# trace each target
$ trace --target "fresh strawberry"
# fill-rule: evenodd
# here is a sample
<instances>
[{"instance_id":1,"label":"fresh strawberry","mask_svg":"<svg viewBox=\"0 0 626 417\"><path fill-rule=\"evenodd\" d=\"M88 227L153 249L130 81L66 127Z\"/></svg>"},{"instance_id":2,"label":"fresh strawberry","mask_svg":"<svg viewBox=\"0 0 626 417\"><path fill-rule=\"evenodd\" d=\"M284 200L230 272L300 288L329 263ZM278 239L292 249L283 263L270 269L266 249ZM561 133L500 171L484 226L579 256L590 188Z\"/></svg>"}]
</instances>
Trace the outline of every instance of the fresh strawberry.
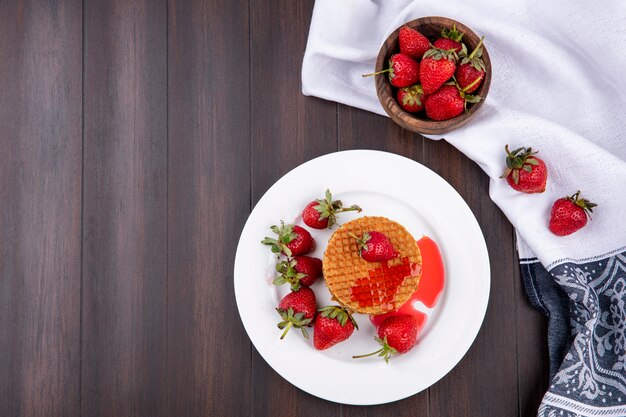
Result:
<instances>
[{"instance_id":1,"label":"fresh strawberry","mask_svg":"<svg viewBox=\"0 0 626 417\"><path fill-rule=\"evenodd\" d=\"M319 229L332 228L332 226L336 224L336 214L339 213L349 211L354 211L361 212L362 209L356 205L344 208L341 200L332 201L332 195L328 189L325 191L325 199L318 199L309 203L302 212L302 217L305 224L312 228Z\"/></svg>"},{"instance_id":2,"label":"fresh strawberry","mask_svg":"<svg viewBox=\"0 0 626 417\"><path fill-rule=\"evenodd\" d=\"M318 350L325 350L349 338L352 334L355 328L358 330L358 325L350 313L344 308L337 306L328 306L320 309L314 324L314 347Z\"/></svg>"},{"instance_id":3,"label":"fresh strawberry","mask_svg":"<svg viewBox=\"0 0 626 417\"><path fill-rule=\"evenodd\" d=\"M378 337L374 338L382 347L378 350L369 354L353 356L353 358L361 358L376 355L383 357L388 364L391 355L405 353L412 349L416 343L419 329L419 322L413 315L396 315L385 319L380 325L377 330Z\"/></svg>"},{"instance_id":4,"label":"fresh strawberry","mask_svg":"<svg viewBox=\"0 0 626 417\"><path fill-rule=\"evenodd\" d=\"M526 193L541 193L545 191L547 179L547 169L543 160L534 156L538 152L533 152L531 148L519 148L510 152L507 144L505 150L507 154L506 161L506 167L501 177L506 179L510 186L515 190Z\"/></svg>"},{"instance_id":5,"label":"fresh strawberry","mask_svg":"<svg viewBox=\"0 0 626 417\"><path fill-rule=\"evenodd\" d=\"M277 311L283 320L278 325L279 329L284 330L280 338L283 339L291 327L300 328L304 337L308 339L308 333L304 327L310 325L316 314L316 298L314 292L309 288L304 287L295 292L291 292L284 297L280 302Z\"/></svg>"},{"instance_id":6,"label":"fresh strawberry","mask_svg":"<svg viewBox=\"0 0 626 417\"><path fill-rule=\"evenodd\" d=\"M556 200L552 207L549 223L549 228L556 236L563 236L571 234L584 227L587 223L587 218L597 204L592 203L588 200L580 198L580 190L573 195Z\"/></svg>"},{"instance_id":7,"label":"fresh strawberry","mask_svg":"<svg viewBox=\"0 0 626 417\"><path fill-rule=\"evenodd\" d=\"M444 50L454 51L454 52L458 53L462 51L463 44L459 43L450 39L440 38L436 40L435 40L432 45L437 48Z\"/></svg>"},{"instance_id":8,"label":"fresh strawberry","mask_svg":"<svg viewBox=\"0 0 626 417\"><path fill-rule=\"evenodd\" d=\"M361 238L352 234L351 236L356 239L359 252L361 257L368 262L382 262L397 257L399 254L394 248L388 237L382 233L375 231L365 232Z\"/></svg>"},{"instance_id":9,"label":"fresh strawberry","mask_svg":"<svg viewBox=\"0 0 626 417\"><path fill-rule=\"evenodd\" d=\"M408 112L413 113L420 112L423 108L423 102L424 96L422 86L418 84L408 87L398 89L397 94L397 100L401 108Z\"/></svg>"},{"instance_id":10,"label":"fresh strawberry","mask_svg":"<svg viewBox=\"0 0 626 417\"><path fill-rule=\"evenodd\" d=\"M426 114L430 119L438 121L450 119L459 115L466 109L466 103L477 103L482 97L466 94L464 90L460 90L457 85L447 85L443 86L433 94L429 95L425 101L425 106Z\"/></svg>"},{"instance_id":11,"label":"fresh strawberry","mask_svg":"<svg viewBox=\"0 0 626 417\"><path fill-rule=\"evenodd\" d=\"M305 229L297 225L286 224L281 220L281 226L279 227L275 225L271 226L271 230L278 235L277 239L266 237L260 243L271 246L272 253L282 253L288 256L297 255L302 255L311 252L315 247L315 243L310 233Z\"/></svg>"},{"instance_id":12,"label":"fresh strawberry","mask_svg":"<svg viewBox=\"0 0 626 417\"><path fill-rule=\"evenodd\" d=\"M280 262L276 265L276 269L280 274L272 282L278 286L289 283L292 291L298 291L302 286L309 287L322 275L322 262L320 259L307 256L296 256L285 261Z\"/></svg>"},{"instance_id":13,"label":"fresh strawberry","mask_svg":"<svg viewBox=\"0 0 626 417\"><path fill-rule=\"evenodd\" d=\"M455 77L460 87L464 88L473 83L479 77L479 82L475 84L472 88L468 89L466 93L473 93L480 85L485 76L486 69L484 61L482 59L482 54L483 50L482 46L484 39L483 35L479 43L469 56L465 55L461 52L462 59L455 73Z\"/></svg>"},{"instance_id":14,"label":"fresh strawberry","mask_svg":"<svg viewBox=\"0 0 626 417\"><path fill-rule=\"evenodd\" d=\"M385 73L389 73L389 79L392 86L401 88L410 86L419 82L420 72L420 64L410 56L400 53L391 56L388 69L369 74L364 74L363 77Z\"/></svg>"},{"instance_id":15,"label":"fresh strawberry","mask_svg":"<svg viewBox=\"0 0 626 417\"><path fill-rule=\"evenodd\" d=\"M399 47L401 53L408 55L417 60L421 59L426 50L430 48L430 40L418 31L407 26L400 27L399 36Z\"/></svg>"},{"instance_id":16,"label":"fresh strawberry","mask_svg":"<svg viewBox=\"0 0 626 417\"><path fill-rule=\"evenodd\" d=\"M436 48L431 48L425 53L420 65L420 78L424 94L429 95L436 91L447 81L454 75L456 68L456 63L458 56L456 52L443 50Z\"/></svg>"},{"instance_id":17,"label":"fresh strawberry","mask_svg":"<svg viewBox=\"0 0 626 417\"><path fill-rule=\"evenodd\" d=\"M464 44L462 42L462 38L464 34L458 31L454 23L452 29L442 28L441 34L441 38L438 39L432 44L437 48L445 50L453 50L457 53L461 53L464 48Z\"/></svg>"}]
</instances>

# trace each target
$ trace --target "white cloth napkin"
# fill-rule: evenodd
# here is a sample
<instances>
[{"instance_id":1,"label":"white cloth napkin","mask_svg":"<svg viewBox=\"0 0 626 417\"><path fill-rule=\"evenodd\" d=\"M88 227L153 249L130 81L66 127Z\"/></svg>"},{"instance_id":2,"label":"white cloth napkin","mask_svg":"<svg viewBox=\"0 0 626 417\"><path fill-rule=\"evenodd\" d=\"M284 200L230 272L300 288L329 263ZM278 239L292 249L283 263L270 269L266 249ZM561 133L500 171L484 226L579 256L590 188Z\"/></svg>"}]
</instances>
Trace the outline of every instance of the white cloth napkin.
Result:
<instances>
[{"instance_id":1,"label":"white cloth napkin","mask_svg":"<svg viewBox=\"0 0 626 417\"><path fill-rule=\"evenodd\" d=\"M445 16L458 20L485 37L493 68L491 89L482 109L468 125L445 135L445 139L481 166L490 179L490 195L517 229L520 258L538 260L554 277L557 266L573 272L559 282L575 305L589 313L586 346L595 347L605 343L597 322L607 308L609 312L604 324L612 332L601 357L612 370L591 368L592 379L617 390L585 395L582 388L570 394L553 389L546 396L539 414L548 416L554 409L575 415L600 415L596 408L601 409L604 416L626 416L625 322L610 319L613 306L623 306L626 298L616 287L626 274L626 192L626 147L623 139L626 133L626 7L622 2L567 0L546 1L534 0L519 1L455 0L426 2L401 0L316 0L302 71L303 93L361 108L384 115L376 95L373 77L362 78L361 74L372 72L380 46L390 33L405 22L422 16ZM525 195L512 190L500 176L504 169L504 144L514 148L530 145L547 164L549 174L546 192L538 195ZM586 198L598 204L591 221L584 229L566 237L556 237L546 228L553 201L578 191ZM615 271L603 271L581 278L576 276L576 267L583 271L590 261L600 262L600 268L619 265ZM597 305L582 302L580 298L592 293L599 297ZM577 368L578 373L571 376L572 381L584 370ZM592 363L599 358L585 357ZM607 359L609 349L614 355Z\"/></svg>"}]
</instances>

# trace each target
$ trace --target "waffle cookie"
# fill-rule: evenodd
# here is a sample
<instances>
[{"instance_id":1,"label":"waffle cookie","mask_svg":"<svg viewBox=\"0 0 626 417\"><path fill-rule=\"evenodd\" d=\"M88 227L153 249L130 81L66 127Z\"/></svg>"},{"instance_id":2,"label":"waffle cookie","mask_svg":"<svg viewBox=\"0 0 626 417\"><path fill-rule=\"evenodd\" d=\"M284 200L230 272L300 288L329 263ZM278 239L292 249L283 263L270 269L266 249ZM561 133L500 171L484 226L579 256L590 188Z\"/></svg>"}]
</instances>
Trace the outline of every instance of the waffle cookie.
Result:
<instances>
[{"instance_id":1,"label":"waffle cookie","mask_svg":"<svg viewBox=\"0 0 626 417\"><path fill-rule=\"evenodd\" d=\"M415 240L407 230L400 224L384 217L364 216L345 224L336 230L329 241L323 259L323 274L328 288L335 299L345 306L357 312L373 315L381 314L395 310L405 303L417 289L421 275L421 267L422 261L420 251ZM364 232L377 231L386 235L400 255L396 258L383 262L367 262L361 258L355 238L349 235L362 236Z\"/></svg>"}]
</instances>

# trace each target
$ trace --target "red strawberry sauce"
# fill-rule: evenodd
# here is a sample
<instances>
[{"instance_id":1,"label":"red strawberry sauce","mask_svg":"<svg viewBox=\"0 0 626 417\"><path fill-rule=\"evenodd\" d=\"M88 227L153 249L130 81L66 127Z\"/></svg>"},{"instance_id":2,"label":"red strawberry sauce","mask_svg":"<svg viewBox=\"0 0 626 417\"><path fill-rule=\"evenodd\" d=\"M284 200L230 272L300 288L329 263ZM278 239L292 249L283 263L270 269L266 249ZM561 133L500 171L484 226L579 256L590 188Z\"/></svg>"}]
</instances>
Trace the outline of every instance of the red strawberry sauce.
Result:
<instances>
[{"instance_id":1,"label":"red strawberry sauce","mask_svg":"<svg viewBox=\"0 0 626 417\"><path fill-rule=\"evenodd\" d=\"M373 301L370 293L375 292L379 294L381 303L385 304L392 302L398 289L402 284L407 276L417 276L420 272L420 266L416 264L411 263L408 258L403 257L400 264L390 266L386 263L381 263L380 267L370 270L367 277L356 280L355 284L351 289L351 297L352 301L357 301L361 307L369 307L373 305ZM385 288L384 292L381 288Z\"/></svg>"},{"instance_id":2,"label":"red strawberry sauce","mask_svg":"<svg viewBox=\"0 0 626 417\"><path fill-rule=\"evenodd\" d=\"M419 323L419 330L421 330L426 323L427 315L413 308L413 301L421 301L426 307L431 308L435 306L444 287L444 278L445 274L443 262L439 249L436 243L428 237L424 236L417 243L421 253L422 259L422 275L418 289L405 304L402 305L398 310L380 315L370 316L371 321L376 328L383 321L390 316L407 314L415 316Z\"/></svg>"}]
</instances>

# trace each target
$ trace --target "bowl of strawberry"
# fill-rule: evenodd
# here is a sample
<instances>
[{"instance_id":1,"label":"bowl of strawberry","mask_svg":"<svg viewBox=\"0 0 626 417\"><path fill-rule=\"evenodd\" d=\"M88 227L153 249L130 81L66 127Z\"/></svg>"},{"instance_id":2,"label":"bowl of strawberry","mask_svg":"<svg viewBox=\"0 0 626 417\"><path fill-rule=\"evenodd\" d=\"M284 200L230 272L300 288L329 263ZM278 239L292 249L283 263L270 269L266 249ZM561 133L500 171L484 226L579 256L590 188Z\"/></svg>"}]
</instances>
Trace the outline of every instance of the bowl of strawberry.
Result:
<instances>
[{"instance_id":1,"label":"bowl of strawberry","mask_svg":"<svg viewBox=\"0 0 626 417\"><path fill-rule=\"evenodd\" d=\"M404 128L421 134L441 134L449 132L467 123L481 107L488 93L491 79L491 62L483 39L462 23L443 17L423 17L408 22L394 31L382 45L377 59L375 72L364 76L374 75L377 93L381 104L391 119Z\"/></svg>"}]
</instances>

